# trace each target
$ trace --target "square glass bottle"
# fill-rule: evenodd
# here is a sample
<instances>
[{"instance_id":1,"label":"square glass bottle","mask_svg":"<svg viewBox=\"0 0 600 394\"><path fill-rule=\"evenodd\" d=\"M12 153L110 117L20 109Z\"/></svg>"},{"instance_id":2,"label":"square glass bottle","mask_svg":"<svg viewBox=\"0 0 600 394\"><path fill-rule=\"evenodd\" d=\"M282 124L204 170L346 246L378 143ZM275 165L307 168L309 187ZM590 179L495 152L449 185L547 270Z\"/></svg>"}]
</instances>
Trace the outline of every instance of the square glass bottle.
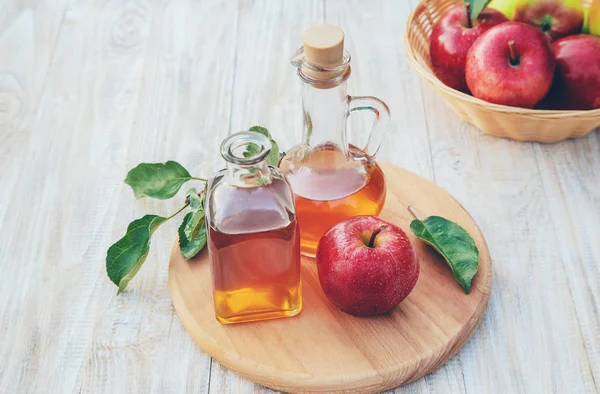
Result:
<instances>
[{"instance_id":1,"label":"square glass bottle","mask_svg":"<svg viewBox=\"0 0 600 394\"><path fill-rule=\"evenodd\" d=\"M290 185L285 176L279 169L268 165L267 161L271 148L269 139L259 133L248 131L230 135L221 145L221 153L228 166L210 179L207 185L206 210L209 255L213 282L213 293L216 318L226 324L270 319L297 315L302 309L300 243L298 224L296 219L294 198Z\"/></svg>"}]
</instances>

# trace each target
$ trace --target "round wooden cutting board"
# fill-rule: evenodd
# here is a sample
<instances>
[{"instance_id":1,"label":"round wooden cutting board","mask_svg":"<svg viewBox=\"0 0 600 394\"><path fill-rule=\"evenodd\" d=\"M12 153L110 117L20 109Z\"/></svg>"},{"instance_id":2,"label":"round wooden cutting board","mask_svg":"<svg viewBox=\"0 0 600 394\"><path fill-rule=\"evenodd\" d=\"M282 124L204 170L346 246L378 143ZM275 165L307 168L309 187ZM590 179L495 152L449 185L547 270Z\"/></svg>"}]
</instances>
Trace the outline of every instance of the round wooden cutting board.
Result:
<instances>
[{"instance_id":1,"label":"round wooden cutting board","mask_svg":"<svg viewBox=\"0 0 600 394\"><path fill-rule=\"evenodd\" d=\"M477 225L461 205L442 189L414 173L388 165L382 165L388 186L387 201L381 216L398 225L410 236L419 256L421 273L415 289L402 303L389 314L367 318L358 318L345 314L328 302L319 284L315 260L303 257L303 311L295 317L252 323L222 325L214 317L211 275L207 252L203 251L194 259L185 261L176 243L171 254L169 285L174 306L186 329L203 350L223 365L244 377L267 387L287 392L348 392L357 393L376 392L392 388L419 378L441 366L463 346L479 324L485 312L491 292L491 261L485 241ZM480 268L474 279L470 294L466 295L456 281L445 261L428 246L412 235L409 228L412 217L407 208L410 204L422 218L432 215L442 216L463 226L475 240L480 252Z\"/></svg>"}]
</instances>

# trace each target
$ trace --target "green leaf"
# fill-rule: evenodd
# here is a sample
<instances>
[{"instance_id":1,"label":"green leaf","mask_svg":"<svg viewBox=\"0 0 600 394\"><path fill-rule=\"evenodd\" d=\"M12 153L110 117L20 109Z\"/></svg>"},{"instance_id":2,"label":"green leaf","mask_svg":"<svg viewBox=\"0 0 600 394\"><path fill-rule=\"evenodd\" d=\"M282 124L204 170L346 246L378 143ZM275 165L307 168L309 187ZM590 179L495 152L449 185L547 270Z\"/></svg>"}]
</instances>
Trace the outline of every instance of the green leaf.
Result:
<instances>
[{"instance_id":1,"label":"green leaf","mask_svg":"<svg viewBox=\"0 0 600 394\"><path fill-rule=\"evenodd\" d=\"M277 167L279 163L280 157L280 153L278 145L272 138L271 140L272 148L270 153L269 156L268 161L271 166Z\"/></svg>"},{"instance_id":2,"label":"green leaf","mask_svg":"<svg viewBox=\"0 0 600 394\"><path fill-rule=\"evenodd\" d=\"M416 236L432 246L445 258L451 269L457 282L462 286L467 295L470 291L472 279L477 272L479 265L479 252L474 241L465 229L464 229L457 224L438 216L431 216L422 221L415 218L410 225L411 230Z\"/></svg>"},{"instance_id":3,"label":"green leaf","mask_svg":"<svg viewBox=\"0 0 600 394\"><path fill-rule=\"evenodd\" d=\"M190 212L185 216L183 221L178 230L179 236L179 243L180 249L185 258L189 259L195 256L199 251L203 249L206 244L207 238L205 217L203 211L198 211L196 212Z\"/></svg>"},{"instance_id":4,"label":"green leaf","mask_svg":"<svg viewBox=\"0 0 600 394\"><path fill-rule=\"evenodd\" d=\"M257 144L253 143L249 143L246 148L246 151L243 152L243 156L246 158L252 157L260 153L261 149Z\"/></svg>"},{"instance_id":5,"label":"green leaf","mask_svg":"<svg viewBox=\"0 0 600 394\"><path fill-rule=\"evenodd\" d=\"M168 161L165 163L144 163L140 164L129 172L124 182L131 186L137 199L147 196L152 198L163 199L168 199L174 196L179 190L183 184L192 178L186 169L178 163L174 161Z\"/></svg>"},{"instance_id":6,"label":"green leaf","mask_svg":"<svg viewBox=\"0 0 600 394\"><path fill-rule=\"evenodd\" d=\"M272 166L277 167L282 156L280 156L280 151L277 143L272 137L267 129L263 127L259 126L253 126L248 130L257 132L267 137L270 141L272 146L271 151L268 158L268 164ZM261 149L255 144L249 144L247 150L244 154L244 157L250 157L257 154ZM255 153L246 155L246 152L252 150L256 149Z\"/></svg>"},{"instance_id":7,"label":"green leaf","mask_svg":"<svg viewBox=\"0 0 600 394\"><path fill-rule=\"evenodd\" d=\"M257 132L265 136L270 139L272 138L272 137L269 132L268 129L265 128L260 126L253 126L248 129L251 131Z\"/></svg>"},{"instance_id":8,"label":"green leaf","mask_svg":"<svg viewBox=\"0 0 600 394\"><path fill-rule=\"evenodd\" d=\"M197 192L196 188L191 188L186 191L186 201L189 202L189 207L193 210L191 211L203 210L204 199L204 195L200 196Z\"/></svg>"},{"instance_id":9,"label":"green leaf","mask_svg":"<svg viewBox=\"0 0 600 394\"><path fill-rule=\"evenodd\" d=\"M466 0L466 2L470 5L469 9L470 13L469 17L473 26L477 25L476 24L477 18L480 13L484 10L491 1L492 0Z\"/></svg>"},{"instance_id":10,"label":"green leaf","mask_svg":"<svg viewBox=\"0 0 600 394\"><path fill-rule=\"evenodd\" d=\"M204 194L198 195L196 188L189 188L186 193L186 198L189 203L191 210L185 217L178 230L180 250L187 260L195 256L206 244L207 237L206 232L204 204Z\"/></svg>"},{"instance_id":11,"label":"green leaf","mask_svg":"<svg viewBox=\"0 0 600 394\"><path fill-rule=\"evenodd\" d=\"M151 236L158 227L168 219L155 215L145 215L145 216L130 223L127 229L125 236L110 247L107 252L106 263L106 268L108 276L112 282L118 286L118 294L120 294L139 270L148 255Z\"/></svg>"}]
</instances>

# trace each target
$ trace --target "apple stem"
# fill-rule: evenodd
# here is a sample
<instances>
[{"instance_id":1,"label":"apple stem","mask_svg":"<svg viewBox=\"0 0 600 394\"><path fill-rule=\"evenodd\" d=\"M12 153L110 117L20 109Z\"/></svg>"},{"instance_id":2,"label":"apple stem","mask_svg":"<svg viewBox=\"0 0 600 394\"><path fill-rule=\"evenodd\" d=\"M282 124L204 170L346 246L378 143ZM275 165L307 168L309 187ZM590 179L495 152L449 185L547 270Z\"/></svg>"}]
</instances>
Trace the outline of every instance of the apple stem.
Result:
<instances>
[{"instance_id":1,"label":"apple stem","mask_svg":"<svg viewBox=\"0 0 600 394\"><path fill-rule=\"evenodd\" d=\"M382 225L372 233L369 243L367 246L370 248L373 248L374 246L375 239L379 233L385 229L387 227L384 225Z\"/></svg>"},{"instance_id":2,"label":"apple stem","mask_svg":"<svg viewBox=\"0 0 600 394\"><path fill-rule=\"evenodd\" d=\"M413 208L410 205L407 207L410 212L415 219L420 220L417 214Z\"/></svg>"},{"instance_id":3,"label":"apple stem","mask_svg":"<svg viewBox=\"0 0 600 394\"><path fill-rule=\"evenodd\" d=\"M472 22L470 16L470 3L467 2L466 1L464 6L467 20L467 26L468 28L472 28L473 27Z\"/></svg>"},{"instance_id":4,"label":"apple stem","mask_svg":"<svg viewBox=\"0 0 600 394\"><path fill-rule=\"evenodd\" d=\"M513 40L508 41L510 56L509 61L510 59L510 64L514 66L517 65L518 65L519 61L516 51L515 46L515 41Z\"/></svg>"},{"instance_id":5,"label":"apple stem","mask_svg":"<svg viewBox=\"0 0 600 394\"><path fill-rule=\"evenodd\" d=\"M546 33L551 30L553 22L553 20L552 16L548 15L545 15L542 20L541 24L540 25L540 29L545 33Z\"/></svg>"}]
</instances>

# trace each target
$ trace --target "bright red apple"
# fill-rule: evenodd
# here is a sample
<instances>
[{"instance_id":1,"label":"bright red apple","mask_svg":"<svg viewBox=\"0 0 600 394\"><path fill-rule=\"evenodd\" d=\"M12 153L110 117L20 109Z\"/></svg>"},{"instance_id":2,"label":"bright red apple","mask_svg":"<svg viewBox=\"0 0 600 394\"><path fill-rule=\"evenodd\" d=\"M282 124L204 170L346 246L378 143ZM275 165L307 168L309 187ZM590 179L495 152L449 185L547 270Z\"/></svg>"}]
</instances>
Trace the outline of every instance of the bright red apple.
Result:
<instances>
[{"instance_id":1,"label":"bright red apple","mask_svg":"<svg viewBox=\"0 0 600 394\"><path fill-rule=\"evenodd\" d=\"M464 92L469 92L465 79L465 62L467 53L470 47L482 33L490 28L508 20L505 15L494 9L489 8L485 9L478 15L476 26L471 26L470 19L467 15L466 7L460 6L451 9L440 18L433 28L430 40L430 54L433 71L440 81L452 88Z\"/></svg>"},{"instance_id":2,"label":"bright red apple","mask_svg":"<svg viewBox=\"0 0 600 394\"><path fill-rule=\"evenodd\" d=\"M487 31L476 41L467 54L466 67L466 80L470 90L475 97L493 103L504 105L531 108L545 97L552 84L555 66L555 60L549 40L540 30L530 25L519 22L506 22Z\"/></svg>"},{"instance_id":3,"label":"bright red apple","mask_svg":"<svg viewBox=\"0 0 600 394\"><path fill-rule=\"evenodd\" d=\"M342 311L357 316L366 316L382 314L391 310L403 300L413 289L419 276L419 265L416 253L409 239L401 228L376 216L356 216L337 224L322 236L317 249L316 257L320 283L328 299Z\"/></svg>"},{"instance_id":4,"label":"bright red apple","mask_svg":"<svg viewBox=\"0 0 600 394\"><path fill-rule=\"evenodd\" d=\"M552 41L572 34L580 33L584 20L584 15L581 0L517 0L514 13L514 20L530 24L537 27L549 36Z\"/></svg>"},{"instance_id":5,"label":"bright red apple","mask_svg":"<svg viewBox=\"0 0 600 394\"><path fill-rule=\"evenodd\" d=\"M559 109L584 110L600 108L600 37L582 34L565 37L553 43L553 49L557 60L554 85L551 93L552 101Z\"/></svg>"}]
</instances>

